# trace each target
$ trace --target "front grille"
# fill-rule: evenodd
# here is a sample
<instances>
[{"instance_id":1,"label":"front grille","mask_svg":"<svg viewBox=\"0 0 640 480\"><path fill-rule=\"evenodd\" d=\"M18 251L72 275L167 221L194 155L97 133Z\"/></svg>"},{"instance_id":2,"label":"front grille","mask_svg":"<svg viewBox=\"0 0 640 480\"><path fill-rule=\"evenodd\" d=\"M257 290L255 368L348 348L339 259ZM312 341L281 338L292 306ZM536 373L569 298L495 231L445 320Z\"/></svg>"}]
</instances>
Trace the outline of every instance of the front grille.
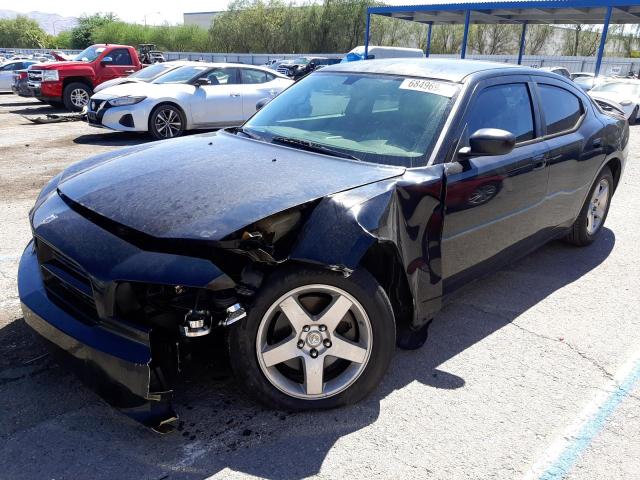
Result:
<instances>
[{"instance_id":1,"label":"front grille","mask_svg":"<svg viewBox=\"0 0 640 480\"><path fill-rule=\"evenodd\" d=\"M43 71L39 70L29 70L28 73L28 80L31 82L38 82L38 83L42 81Z\"/></svg>"},{"instance_id":2,"label":"front grille","mask_svg":"<svg viewBox=\"0 0 640 480\"><path fill-rule=\"evenodd\" d=\"M98 322L98 316L90 279L80 266L41 239L35 238L35 246L41 273L46 292L49 299L61 308L80 320L86 323L92 324Z\"/></svg>"},{"instance_id":3,"label":"front grille","mask_svg":"<svg viewBox=\"0 0 640 480\"><path fill-rule=\"evenodd\" d=\"M288 66L282 66L282 65L277 68L277 70L278 72L285 75L289 75L289 70Z\"/></svg>"}]
</instances>

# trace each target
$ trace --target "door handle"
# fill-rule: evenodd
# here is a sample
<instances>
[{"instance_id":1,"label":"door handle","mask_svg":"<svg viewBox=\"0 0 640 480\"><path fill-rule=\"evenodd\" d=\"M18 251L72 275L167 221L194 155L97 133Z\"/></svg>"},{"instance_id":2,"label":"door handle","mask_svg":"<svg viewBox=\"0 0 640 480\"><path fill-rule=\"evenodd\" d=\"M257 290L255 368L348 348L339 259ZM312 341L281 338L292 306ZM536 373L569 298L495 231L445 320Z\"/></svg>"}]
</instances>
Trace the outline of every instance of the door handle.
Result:
<instances>
[{"instance_id":1,"label":"door handle","mask_svg":"<svg viewBox=\"0 0 640 480\"><path fill-rule=\"evenodd\" d=\"M534 156L532 159L533 166L532 170L541 170L545 168L547 164L547 159L546 155L542 155Z\"/></svg>"},{"instance_id":2,"label":"door handle","mask_svg":"<svg viewBox=\"0 0 640 480\"><path fill-rule=\"evenodd\" d=\"M230 93L230 96L233 97L239 97L240 95L240 93Z\"/></svg>"},{"instance_id":3,"label":"door handle","mask_svg":"<svg viewBox=\"0 0 640 480\"><path fill-rule=\"evenodd\" d=\"M128 70L123 73L131 74L135 72L135 70Z\"/></svg>"}]
</instances>

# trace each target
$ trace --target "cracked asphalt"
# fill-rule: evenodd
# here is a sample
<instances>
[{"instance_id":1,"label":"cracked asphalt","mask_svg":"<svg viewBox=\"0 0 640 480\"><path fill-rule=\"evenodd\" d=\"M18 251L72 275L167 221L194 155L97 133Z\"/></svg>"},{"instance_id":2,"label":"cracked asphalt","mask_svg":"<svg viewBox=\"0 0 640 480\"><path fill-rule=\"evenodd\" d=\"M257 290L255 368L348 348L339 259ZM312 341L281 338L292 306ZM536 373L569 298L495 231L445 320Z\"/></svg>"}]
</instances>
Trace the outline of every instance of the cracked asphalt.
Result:
<instances>
[{"instance_id":1,"label":"cracked asphalt","mask_svg":"<svg viewBox=\"0 0 640 480\"><path fill-rule=\"evenodd\" d=\"M50 358L22 320L16 288L17 261L30 236L27 214L43 184L65 166L91 155L149 139L97 130L79 122L34 126L20 115L53 111L37 102L7 94L0 97L0 479L159 479L248 478L291 479L484 478L510 479L525 476L596 395L607 393L616 371L640 348L640 170L638 154L640 127L631 127L631 155L600 240L583 250L558 242L551 243L518 262L463 289L436 319L426 346L415 352L398 351L382 384L369 398L355 406L332 411L298 414L268 410L245 399L224 368L188 378L176 396L175 407L180 416L178 432L164 436L154 434L111 409ZM567 479L640 479L640 386L635 384L567 473Z\"/></svg>"}]
</instances>

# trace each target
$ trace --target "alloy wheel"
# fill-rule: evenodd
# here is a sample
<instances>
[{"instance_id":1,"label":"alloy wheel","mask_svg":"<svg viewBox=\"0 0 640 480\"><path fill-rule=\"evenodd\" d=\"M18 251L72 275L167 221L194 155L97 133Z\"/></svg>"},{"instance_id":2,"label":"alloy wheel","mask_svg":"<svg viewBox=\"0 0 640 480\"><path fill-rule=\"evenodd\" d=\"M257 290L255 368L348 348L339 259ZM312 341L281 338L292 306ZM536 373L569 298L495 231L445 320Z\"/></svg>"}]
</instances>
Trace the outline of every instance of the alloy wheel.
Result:
<instances>
[{"instance_id":1,"label":"alloy wheel","mask_svg":"<svg viewBox=\"0 0 640 480\"><path fill-rule=\"evenodd\" d=\"M155 128L159 135L164 138L172 138L179 134L182 129L182 121L179 115L175 110L168 108L158 110L155 116L154 121Z\"/></svg>"},{"instance_id":2,"label":"alloy wheel","mask_svg":"<svg viewBox=\"0 0 640 480\"><path fill-rule=\"evenodd\" d=\"M78 88L71 91L70 96L71 103L76 107L81 108L87 105L89 101L89 95L87 91L83 89Z\"/></svg>"},{"instance_id":3,"label":"alloy wheel","mask_svg":"<svg viewBox=\"0 0 640 480\"><path fill-rule=\"evenodd\" d=\"M587 215L587 233L590 235L594 235L602 225L604 217L606 213L609 200L609 192L610 188L608 178L602 178L594 190L589 205Z\"/></svg>"},{"instance_id":4,"label":"alloy wheel","mask_svg":"<svg viewBox=\"0 0 640 480\"><path fill-rule=\"evenodd\" d=\"M296 288L285 294L273 303L262 318L257 332L256 351L261 370L271 384L284 393L292 397L309 400L331 397L347 389L360 377L368 362L372 347L372 330L369 318L362 305L346 291L330 285L315 284Z\"/></svg>"}]
</instances>

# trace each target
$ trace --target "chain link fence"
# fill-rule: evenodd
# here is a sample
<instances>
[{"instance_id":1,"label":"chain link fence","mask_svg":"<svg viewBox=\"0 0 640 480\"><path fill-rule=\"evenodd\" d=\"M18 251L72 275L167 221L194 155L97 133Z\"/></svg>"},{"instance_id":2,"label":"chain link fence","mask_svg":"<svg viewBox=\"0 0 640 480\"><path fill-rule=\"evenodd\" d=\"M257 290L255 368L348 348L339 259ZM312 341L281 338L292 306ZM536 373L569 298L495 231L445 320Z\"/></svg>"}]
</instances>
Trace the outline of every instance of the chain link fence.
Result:
<instances>
[{"instance_id":1,"label":"chain link fence","mask_svg":"<svg viewBox=\"0 0 640 480\"><path fill-rule=\"evenodd\" d=\"M291 59L302 56L309 55L333 58L341 58L346 54L340 53L286 54L269 53L265 54L200 52L164 52L165 58L169 60L197 60L209 62L224 62L262 65L272 60ZM557 56L537 55L525 55L521 64L538 68L543 67L566 67L571 73L580 72L595 72L596 57L588 57ZM640 70L640 58L603 57L600 73L604 75L626 75L631 71L637 74ZM517 55L479 55L469 54L466 58L508 63L517 63ZM18 53L30 55L42 53L48 53L51 49L3 49L14 51ZM460 55L450 54L431 54L432 58L458 58ZM80 53L80 50L62 50L67 54L71 55Z\"/></svg>"}]
</instances>

